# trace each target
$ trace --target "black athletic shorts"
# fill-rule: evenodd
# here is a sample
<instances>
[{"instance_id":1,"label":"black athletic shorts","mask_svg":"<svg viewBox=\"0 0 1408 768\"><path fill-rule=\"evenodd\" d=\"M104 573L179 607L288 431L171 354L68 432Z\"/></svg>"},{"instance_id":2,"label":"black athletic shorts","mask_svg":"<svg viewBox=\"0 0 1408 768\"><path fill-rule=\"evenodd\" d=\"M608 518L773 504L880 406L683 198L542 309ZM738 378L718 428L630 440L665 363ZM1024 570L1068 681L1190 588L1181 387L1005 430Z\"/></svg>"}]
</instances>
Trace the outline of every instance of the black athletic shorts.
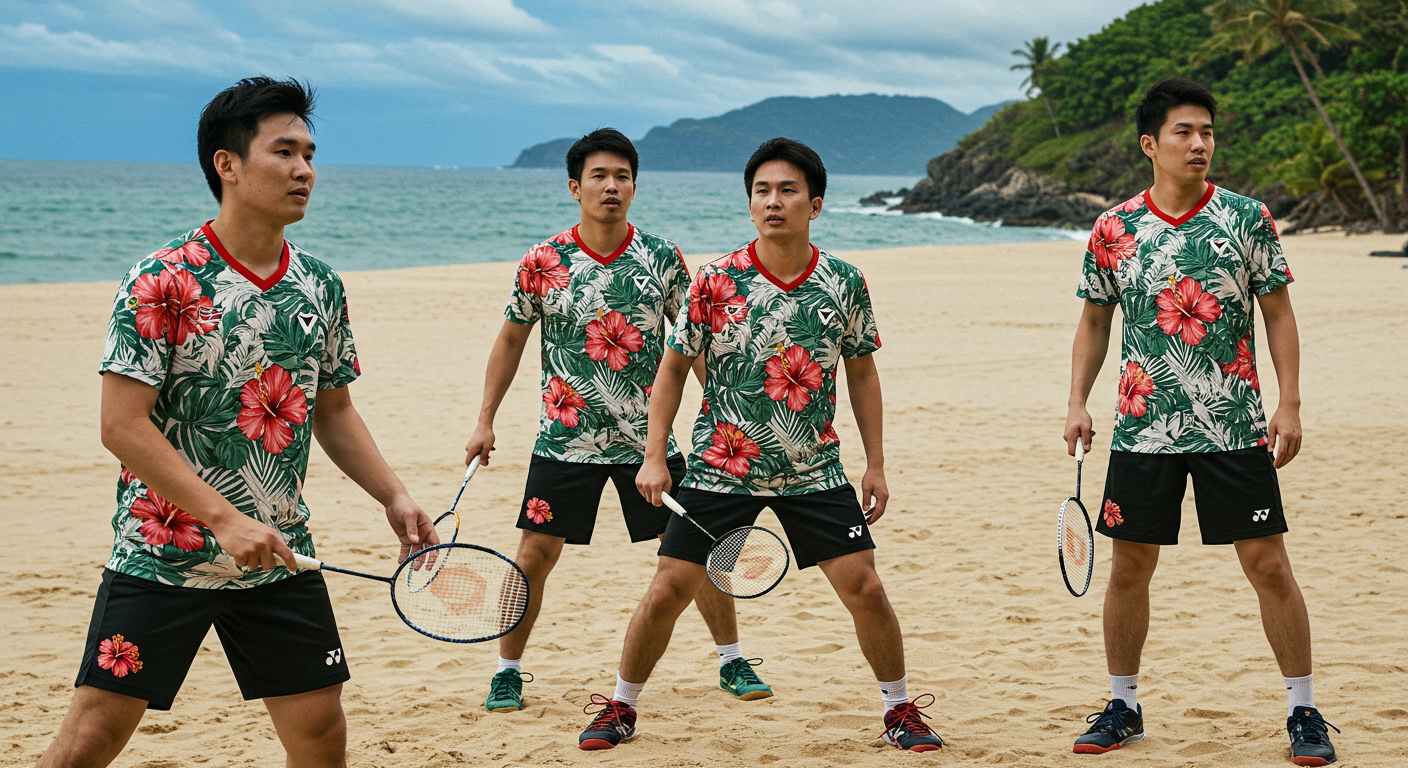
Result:
<instances>
[{"instance_id":1,"label":"black athletic shorts","mask_svg":"<svg viewBox=\"0 0 1408 768\"><path fill-rule=\"evenodd\" d=\"M848 483L838 488L807 494L787 496L760 496L714 492L685 487L679 489L676 499L689 513L691 517L717 538L735 528L753 525L763 508L771 508L783 527L797 567L803 569L832 558L875 548L853 486ZM693 524L672 514L658 554L704 565L713 542Z\"/></svg>"},{"instance_id":2,"label":"black athletic shorts","mask_svg":"<svg viewBox=\"0 0 1408 768\"><path fill-rule=\"evenodd\" d=\"M273 583L242 589L213 589L177 587L105 569L101 581L75 686L89 686L148 701L148 709L169 710L210 627L214 626L245 700L297 694L321 689L349 680L348 668L323 577L319 572L306 571Z\"/></svg>"},{"instance_id":3,"label":"black athletic shorts","mask_svg":"<svg viewBox=\"0 0 1408 768\"><path fill-rule=\"evenodd\" d=\"M1103 504L1090 512L1097 518L1097 530L1111 538L1160 545L1177 544L1183 503L1188 475L1192 476L1200 532L1203 544L1229 544L1235 541L1286 533L1287 527L1272 457L1264 446L1222 452L1171 454L1153 454L1111 451Z\"/></svg>"},{"instance_id":4,"label":"black athletic shorts","mask_svg":"<svg viewBox=\"0 0 1408 768\"><path fill-rule=\"evenodd\" d=\"M532 455L522 506L517 524L518 528L563 538L567 544L590 545L603 489L608 478L615 484L631 541L640 542L655 538L665 531L668 520L672 515L667 508L650 505L635 486L635 478L642 464L594 464L563 461ZM684 477L686 465L682 454L676 454L666 459L673 486L677 487Z\"/></svg>"}]
</instances>

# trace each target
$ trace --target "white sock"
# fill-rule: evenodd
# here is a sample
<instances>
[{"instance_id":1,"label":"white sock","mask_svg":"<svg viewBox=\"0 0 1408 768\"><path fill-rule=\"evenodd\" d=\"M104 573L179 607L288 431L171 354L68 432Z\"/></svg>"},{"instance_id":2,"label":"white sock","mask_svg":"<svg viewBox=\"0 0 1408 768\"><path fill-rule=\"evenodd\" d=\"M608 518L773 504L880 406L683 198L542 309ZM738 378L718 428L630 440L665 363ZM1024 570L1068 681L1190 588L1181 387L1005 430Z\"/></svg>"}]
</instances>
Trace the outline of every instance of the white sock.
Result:
<instances>
[{"instance_id":1,"label":"white sock","mask_svg":"<svg viewBox=\"0 0 1408 768\"><path fill-rule=\"evenodd\" d=\"M741 643L736 643L729 645L717 645L716 648L719 656L721 666L731 661L742 658L741 649Z\"/></svg>"},{"instance_id":2,"label":"white sock","mask_svg":"<svg viewBox=\"0 0 1408 768\"><path fill-rule=\"evenodd\" d=\"M1292 715L1297 707L1307 707L1314 708L1313 689L1313 674L1302 677L1282 678L1289 693L1289 701L1288 716Z\"/></svg>"},{"instance_id":3,"label":"white sock","mask_svg":"<svg viewBox=\"0 0 1408 768\"><path fill-rule=\"evenodd\" d=\"M634 709L637 708L639 698L646 684L644 683L631 683L623 680L618 674L616 687L613 699L619 701L626 703Z\"/></svg>"},{"instance_id":4,"label":"white sock","mask_svg":"<svg viewBox=\"0 0 1408 768\"><path fill-rule=\"evenodd\" d=\"M510 669L521 670L521 660L517 659L509 660L499 656L498 661L498 671L501 672L506 669Z\"/></svg>"},{"instance_id":5,"label":"white sock","mask_svg":"<svg viewBox=\"0 0 1408 768\"><path fill-rule=\"evenodd\" d=\"M1137 687L1139 675L1137 674L1126 676L1109 675L1111 690L1111 699L1122 699L1128 709L1137 710Z\"/></svg>"},{"instance_id":6,"label":"white sock","mask_svg":"<svg viewBox=\"0 0 1408 768\"><path fill-rule=\"evenodd\" d=\"M898 680L891 682L878 681L882 695L882 702L884 706L884 712L887 713L897 706L910 700L907 691L907 675Z\"/></svg>"}]
</instances>

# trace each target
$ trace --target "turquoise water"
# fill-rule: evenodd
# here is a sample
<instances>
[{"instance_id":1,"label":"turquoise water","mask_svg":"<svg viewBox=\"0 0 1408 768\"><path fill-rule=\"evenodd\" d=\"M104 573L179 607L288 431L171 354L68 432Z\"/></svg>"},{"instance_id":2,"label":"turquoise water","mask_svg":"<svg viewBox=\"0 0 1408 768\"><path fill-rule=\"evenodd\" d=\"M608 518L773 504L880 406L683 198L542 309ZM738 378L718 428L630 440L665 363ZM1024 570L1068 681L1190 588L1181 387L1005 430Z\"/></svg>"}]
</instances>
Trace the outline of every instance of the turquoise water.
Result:
<instances>
[{"instance_id":1,"label":"turquoise water","mask_svg":"<svg viewBox=\"0 0 1408 768\"><path fill-rule=\"evenodd\" d=\"M341 271L518 259L531 246L573 225L579 209L567 193L564 172L558 170L321 166L307 219L287 229L288 238ZM196 164L0 160L0 284L117 280L133 262L217 214L217 207ZM836 175L829 178L826 207L811 229L814 244L835 251L919 245L949 245L1058 240L1086 235L1050 228L1004 227L933 215L902 216L859 206L857 200L876 191L911 186L917 179L906 177ZM756 235L748 218L741 174L645 171L641 176L630 218L638 227L676 241L686 254L728 251Z\"/></svg>"}]
</instances>

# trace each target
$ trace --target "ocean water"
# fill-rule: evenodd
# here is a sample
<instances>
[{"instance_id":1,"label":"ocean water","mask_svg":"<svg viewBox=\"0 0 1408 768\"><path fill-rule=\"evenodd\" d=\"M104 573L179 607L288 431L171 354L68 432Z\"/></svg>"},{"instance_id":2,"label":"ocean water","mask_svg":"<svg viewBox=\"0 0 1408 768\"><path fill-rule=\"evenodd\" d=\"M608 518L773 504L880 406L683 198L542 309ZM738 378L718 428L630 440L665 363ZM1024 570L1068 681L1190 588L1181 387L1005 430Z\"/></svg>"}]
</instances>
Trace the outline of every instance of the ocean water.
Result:
<instances>
[{"instance_id":1,"label":"ocean water","mask_svg":"<svg viewBox=\"0 0 1408 768\"><path fill-rule=\"evenodd\" d=\"M579 208L567 193L565 173L558 170L455 168L321 166L307 217L287 230L287 237L338 270L361 270L518 259L531 246L573 225ZM116 280L137 260L217 214L218 208L196 164L0 160L0 284ZM915 177L837 175L830 177L823 213L812 225L812 242L833 251L920 245L948 245L1083 239L1086 234L1052 228L1006 227L932 214L902 216L856 202L873 192L911 186ZM642 172L630 218L640 228L674 240L686 254L728 251L752 239L741 173L650 172Z\"/></svg>"}]
</instances>

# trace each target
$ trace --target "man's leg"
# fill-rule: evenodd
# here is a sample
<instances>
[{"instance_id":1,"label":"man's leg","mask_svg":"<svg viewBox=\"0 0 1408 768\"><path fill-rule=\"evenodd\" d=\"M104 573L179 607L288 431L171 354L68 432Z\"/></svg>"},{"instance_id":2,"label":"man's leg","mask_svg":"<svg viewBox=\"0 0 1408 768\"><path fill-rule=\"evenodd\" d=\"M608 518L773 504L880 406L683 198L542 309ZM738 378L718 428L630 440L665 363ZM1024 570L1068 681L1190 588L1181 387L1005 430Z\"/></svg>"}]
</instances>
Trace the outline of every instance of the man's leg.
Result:
<instances>
[{"instance_id":1,"label":"man's leg","mask_svg":"<svg viewBox=\"0 0 1408 768\"><path fill-rule=\"evenodd\" d=\"M1149 585L1157 565L1160 549L1158 545L1112 539L1111 571L1104 604L1103 626L1108 671L1111 676L1130 676L1138 674L1142 649L1147 636L1150 615L1149 598Z\"/></svg>"},{"instance_id":2,"label":"man's leg","mask_svg":"<svg viewBox=\"0 0 1408 768\"><path fill-rule=\"evenodd\" d=\"M817 563L852 617L861 650L879 681L898 680L905 676L903 642L899 625L874 565L874 550L864 550Z\"/></svg>"},{"instance_id":3,"label":"man's leg","mask_svg":"<svg viewBox=\"0 0 1408 768\"><path fill-rule=\"evenodd\" d=\"M1282 534L1238 541L1234 543L1243 571L1258 594L1263 628L1284 677L1295 678L1311 675L1312 668L1310 627L1304 599L1292 572Z\"/></svg>"},{"instance_id":4,"label":"man's leg","mask_svg":"<svg viewBox=\"0 0 1408 768\"><path fill-rule=\"evenodd\" d=\"M524 530L514 560L526 577L530 586L530 599L522 620L514 630L499 639L499 654L502 659L521 659L542 604L546 580L559 559L565 540L560 537Z\"/></svg>"},{"instance_id":5,"label":"man's leg","mask_svg":"<svg viewBox=\"0 0 1408 768\"><path fill-rule=\"evenodd\" d=\"M678 617L708 582L703 565L662 555L659 559L657 572L644 598L636 610L628 627L619 673L622 680L643 685L666 650Z\"/></svg>"},{"instance_id":6,"label":"man's leg","mask_svg":"<svg viewBox=\"0 0 1408 768\"><path fill-rule=\"evenodd\" d=\"M123 749L138 725L147 707L147 701L89 686L81 686L76 689L69 709L59 731L54 740L38 761L37 768L100 768L109 764Z\"/></svg>"},{"instance_id":7,"label":"man's leg","mask_svg":"<svg viewBox=\"0 0 1408 768\"><path fill-rule=\"evenodd\" d=\"M330 687L294 695L263 698L280 740L286 751L286 764L288 768L345 768L346 722L340 701L341 683Z\"/></svg>"}]
</instances>

